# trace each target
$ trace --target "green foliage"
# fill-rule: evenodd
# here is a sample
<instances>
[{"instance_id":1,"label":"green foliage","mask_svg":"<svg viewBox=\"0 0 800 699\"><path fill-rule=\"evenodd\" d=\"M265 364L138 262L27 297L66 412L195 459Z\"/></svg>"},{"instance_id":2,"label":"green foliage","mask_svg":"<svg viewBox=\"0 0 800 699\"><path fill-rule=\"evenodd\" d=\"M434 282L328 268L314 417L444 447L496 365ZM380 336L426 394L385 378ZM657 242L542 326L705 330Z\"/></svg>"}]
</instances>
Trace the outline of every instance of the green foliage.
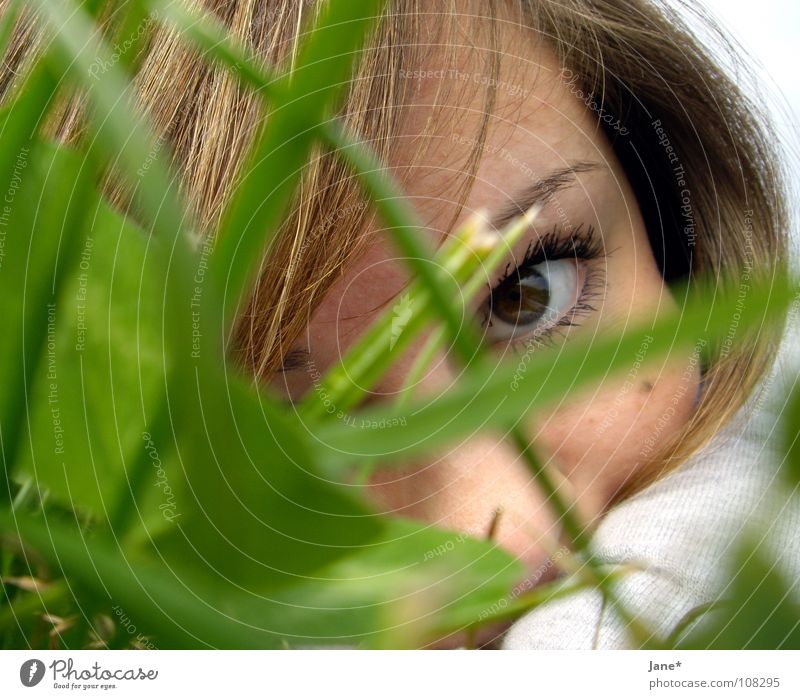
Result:
<instances>
[{"instance_id":1,"label":"green foliage","mask_svg":"<svg viewBox=\"0 0 800 699\"><path fill-rule=\"evenodd\" d=\"M729 590L722 603L698 618L697 627L678 647L690 649L747 649L751 650L790 649L800 649L800 605L797 601L796 583L786 580L775 560L763 554L763 545L753 537L742 542L733 560L734 564Z\"/></svg>"},{"instance_id":2,"label":"green foliage","mask_svg":"<svg viewBox=\"0 0 800 699\"><path fill-rule=\"evenodd\" d=\"M205 244L198 243L172 173L148 122L129 107L136 51L117 63L95 25L102 3L32 1L25 10L37 10L53 40L0 116L0 180L12 196L2 213L3 256L0 260L0 315L5 323L0 362L0 432L4 478L0 508L0 642L3 646L126 647L146 642L161 647L418 646L521 612L569 590L558 584L515 596L522 567L492 543L375 512L349 474L423 454L478 429L514 427L531 410L624 366L645 333L654 337L650 357L723 335L735 299L696 293L681 312L617 337L574 343L560 353L538 352L521 378L515 365L489 361L464 315L464 302L477 291L476 269L500 263L504 249L523 229L519 222L495 248L474 247L475 223L436 255L426 247L419 225L374 156L335 120L336 105L362 43L377 21L383 2L330 2L309 27L292 63L272 74L213 21L165 0L127 1L117 26L126 36L153 11L264 99L265 127L257 136L223 223ZM357 175L416 276L401 334L386 314L322 381L340 410L352 410L367 423L386 421L381 431L347 427L309 398L297 414L234 368L225 351L234 316L285 211L311 149L320 142L334 147ZM358 408L365 387L379 379L415 336L435 327L430 347L448 340L465 366L463 381L427 404ZM73 149L45 141L38 133L60 90L78 88L87 96L87 133ZM753 289L739 326L754 327L781 314L794 295L794 286L786 283ZM569 503L561 502L519 431L514 441L573 532L579 530ZM105 200L100 181L109 168L134 193L130 217ZM765 573L766 588L730 638L738 640L783 583ZM580 544L591 574L584 580L613 598L613 585ZM144 638L132 638L114 618L133 618ZM784 629L770 626L757 643L771 644ZM109 64L100 81L90 77L97 59ZM8 43L11 24L8 13L0 27L0 42ZM797 474L796 445L789 447ZM533 390L508 390L514 382Z\"/></svg>"},{"instance_id":3,"label":"green foliage","mask_svg":"<svg viewBox=\"0 0 800 699\"><path fill-rule=\"evenodd\" d=\"M788 486L794 491L800 488L800 385L791 392L786 409L786 414L783 426L783 437L786 453L786 459L784 472Z\"/></svg>"}]
</instances>

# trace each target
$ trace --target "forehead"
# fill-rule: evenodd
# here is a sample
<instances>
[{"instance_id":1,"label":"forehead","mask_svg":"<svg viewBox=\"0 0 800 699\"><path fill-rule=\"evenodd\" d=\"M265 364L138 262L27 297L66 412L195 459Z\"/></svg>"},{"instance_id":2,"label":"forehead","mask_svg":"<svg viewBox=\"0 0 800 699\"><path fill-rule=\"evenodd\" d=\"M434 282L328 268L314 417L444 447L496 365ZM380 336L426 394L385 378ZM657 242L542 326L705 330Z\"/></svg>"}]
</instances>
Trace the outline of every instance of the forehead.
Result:
<instances>
[{"instance_id":1,"label":"forehead","mask_svg":"<svg viewBox=\"0 0 800 699\"><path fill-rule=\"evenodd\" d=\"M499 22L494 50L454 31L448 46L432 45L419 60L399 73L405 89L404 116L391 162L408 195L413 198L427 225L443 231L468 181L470 191L465 209L475 206L501 209L513 196L513 192L546 177L548 173L581 162L600 162L617 171L614 154L598 123L598 114L587 107L584 96L570 72L562 69L554 52L529 29Z\"/></svg>"}]
</instances>

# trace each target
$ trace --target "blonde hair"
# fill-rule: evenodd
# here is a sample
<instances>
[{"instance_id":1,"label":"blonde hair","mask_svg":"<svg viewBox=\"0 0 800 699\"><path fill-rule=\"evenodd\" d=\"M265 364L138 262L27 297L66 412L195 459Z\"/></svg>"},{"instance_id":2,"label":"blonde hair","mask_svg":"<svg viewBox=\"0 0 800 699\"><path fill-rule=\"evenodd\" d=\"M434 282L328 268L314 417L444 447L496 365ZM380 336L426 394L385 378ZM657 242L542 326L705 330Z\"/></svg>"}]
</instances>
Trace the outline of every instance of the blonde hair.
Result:
<instances>
[{"instance_id":1,"label":"blonde hair","mask_svg":"<svg viewBox=\"0 0 800 699\"><path fill-rule=\"evenodd\" d=\"M581 89L596 110L616 115L627 133L624 141L603 124L637 194L657 260L668 280L690 272L716 278L726 270L755 278L771 275L784 259L786 215L779 160L755 107L667 4L646 0L516 0L458 3L436 2L439 44L450 45L447 34L466 7L493 47L504 22L515 21L542 35L566 68L579 78ZM318 150L303 174L293 207L264 263L250 303L238 326L240 362L263 379L279 368L284 352L307 324L310 313L352 258L363 249L363 232L370 216L358 186L334 154ZM260 103L225 70L211 66L172 31L159 26L148 39L136 77L137 100L170 146L185 196L201 230L211 230L219 219L260 120ZM389 158L400 123L407 81L399 80L399 69L416 61L422 30L434 9L418 0L393 0L367 45L347 95L345 118L383 158ZM735 346L716 352L705 368L703 392L694 415L680 435L662 449L617 496L627 496L682 461L712 435L743 402L768 365L778 339L777 332L738 337ZM303 17L315 9L308 0L186 0L215 14L231 31L270 64L288 64L292 59ZM22 18L0 73L0 91L8 96L37 39L33 19ZM653 123L656 119L680 158L691 188L692 240L679 213L683 201L662 144L656 140ZM51 119L51 134L69 142L81 129L81 98L66 101ZM484 117L469 160L463 164L462 205L479 160L493 101L492 81L487 81ZM488 51L489 70L496 75L502 56L497 50ZM113 197L124 201L124 191L115 187ZM349 212L344 219L329 212Z\"/></svg>"}]
</instances>

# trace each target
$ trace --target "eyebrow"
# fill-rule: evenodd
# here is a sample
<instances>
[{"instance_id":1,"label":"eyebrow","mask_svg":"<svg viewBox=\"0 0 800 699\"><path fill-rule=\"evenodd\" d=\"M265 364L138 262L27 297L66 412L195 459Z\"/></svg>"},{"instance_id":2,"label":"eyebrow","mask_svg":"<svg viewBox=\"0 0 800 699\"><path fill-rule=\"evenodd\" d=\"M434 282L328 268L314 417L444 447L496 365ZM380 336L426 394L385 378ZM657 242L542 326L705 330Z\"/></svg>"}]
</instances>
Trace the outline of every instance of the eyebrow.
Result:
<instances>
[{"instance_id":1,"label":"eyebrow","mask_svg":"<svg viewBox=\"0 0 800 699\"><path fill-rule=\"evenodd\" d=\"M524 213L537 203L544 204L549 200L559 191L573 184L577 175L582 173L605 169L607 166L599 162L587 161L579 161L566 167L553 171L545 177L526 187L510 198L508 202L491 218L491 225L496 229L502 229L515 218Z\"/></svg>"}]
</instances>

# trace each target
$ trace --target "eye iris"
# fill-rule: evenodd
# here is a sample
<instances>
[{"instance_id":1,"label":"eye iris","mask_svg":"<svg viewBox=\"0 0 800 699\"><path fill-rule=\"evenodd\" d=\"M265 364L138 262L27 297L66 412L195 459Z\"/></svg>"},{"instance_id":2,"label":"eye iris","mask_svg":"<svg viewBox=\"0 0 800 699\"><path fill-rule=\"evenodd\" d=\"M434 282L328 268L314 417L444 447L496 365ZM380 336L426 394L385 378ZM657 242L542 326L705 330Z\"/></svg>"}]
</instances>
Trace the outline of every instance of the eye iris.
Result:
<instances>
[{"instance_id":1,"label":"eye iris","mask_svg":"<svg viewBox=\"0 0 800 699\"><path fill-rule=\"evenodd\" d=\"M550 290L548 280L536 270L530 270L527 274L508 280L508 284L502 284L495 292L492 299L493 313L503 322L514 325L526 325L537 321L545 314L550 302Z\"/></svg>"}]
</instances>

